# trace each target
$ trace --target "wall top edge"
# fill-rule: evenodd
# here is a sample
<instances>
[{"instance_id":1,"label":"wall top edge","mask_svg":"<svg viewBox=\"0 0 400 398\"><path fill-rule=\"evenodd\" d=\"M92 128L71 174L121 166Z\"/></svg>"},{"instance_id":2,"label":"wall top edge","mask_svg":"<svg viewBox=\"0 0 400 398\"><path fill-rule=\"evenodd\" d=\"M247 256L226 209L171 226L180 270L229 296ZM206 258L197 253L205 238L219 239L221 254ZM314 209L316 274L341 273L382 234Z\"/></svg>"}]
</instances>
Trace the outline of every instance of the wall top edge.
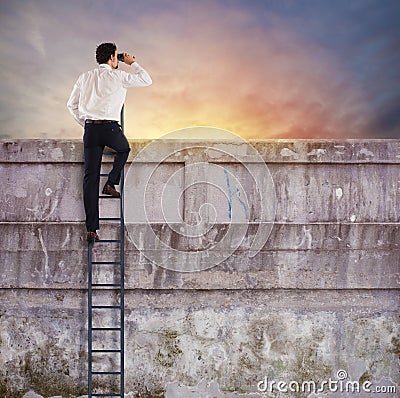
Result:
<instances>
[{"instance_id":1,"label":"wall top edge","mask_svg":"<svg viewBox=\"0 0 400 398\"><path fill-rule=\"evenodd\" d=\"M237 157L242 162L256 163L263 161L267 163L389 163L400 164L400 139L341 139L290 139L212 140L175 140L171 139L163 140L129 140L131 149L128 161L159 162L160 152L164 155L171 155L167 162L177 162L200 161L238 163ZM0 139L0 162L5 163L83 163L83 144L81 139ZM141 151L146 148L145 156Z\"/></svg>"},{"instance_id":2,"label":"wall top edge","mask_svg":"<svg viewBox=\"0 0 400 398\"><path fill-rule=\"evenodd\" d=\"M232 139L217 139L213 140L195 139L161 139L163 138L155 139L132 139L127 137L130 142L149 142L157 140L161 141L182 142L192 141L213 142L220 142L232 141L232 142L240 140L251 142L270 143L293 142L303 143L308 142L324 142L322 143L331 142L348 142L352 143L365 142L384 142L400 143L400 138L364 138L360 139L350 138L343 139L333 138L319 138L309 139L305 138L301 139L288 139L290 138L280 139L254 138L247 139L238 137L238 140ZM0 143L25 142L29 143L32 142L62 142L66 143L70 142L77 143L83 143L81 138L62 139L60 138L12 138L1 138Z\"/></svg>"}]
</instances>

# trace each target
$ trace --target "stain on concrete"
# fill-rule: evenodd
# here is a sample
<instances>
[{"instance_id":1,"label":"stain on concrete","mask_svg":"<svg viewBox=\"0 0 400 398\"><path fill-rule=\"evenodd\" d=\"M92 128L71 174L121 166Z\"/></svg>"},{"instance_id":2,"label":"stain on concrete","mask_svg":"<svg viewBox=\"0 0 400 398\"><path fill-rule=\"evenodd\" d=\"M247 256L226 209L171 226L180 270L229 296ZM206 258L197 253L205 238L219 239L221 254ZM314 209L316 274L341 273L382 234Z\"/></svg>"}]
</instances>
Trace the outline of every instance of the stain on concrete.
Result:
<instances>
[{"instance_id":1,"label":"stain on concrete","mask_svg":"<svg viewBox=\"0 0 400 398\"><path fill-rule=\"evenodd\" d=\"M163 330L165 331L160 332L158 346L158 351L156 355L156 361L162 366L168 368L174 366L177 360L182 354L183 352L179 345L179 340L177 331Z\"/></svg>"},{"instance_id":2,"label":"stain on concrete","mask_svg":"<svg viewBox=\"0 0 400 398\"><path fill-rule=\"evenodd\" d=\"M280 154L283 157L293 157L293 159L297 159L299 158L299 154L294 151L286 147L281 149Z\"/></svg>"}]
</instances>

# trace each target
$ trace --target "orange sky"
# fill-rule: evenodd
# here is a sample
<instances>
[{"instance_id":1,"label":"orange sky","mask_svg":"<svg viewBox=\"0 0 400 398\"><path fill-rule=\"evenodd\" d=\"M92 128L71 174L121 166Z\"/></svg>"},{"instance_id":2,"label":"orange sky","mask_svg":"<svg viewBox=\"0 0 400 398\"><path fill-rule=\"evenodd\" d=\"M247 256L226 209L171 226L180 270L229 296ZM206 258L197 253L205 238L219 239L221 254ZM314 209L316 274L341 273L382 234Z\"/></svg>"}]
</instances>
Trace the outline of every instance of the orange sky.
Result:
<instances>
[{"instance_id":1,"label":"orange sky","mask_svg":"<svg viewBox=\"0 0 400 398\"><path fill-rule=\"evenodd\" d=\"M225 12L225 20L220 20L220 12L199 8L195 11L196 23L185 26L185 37L177 41L175 31L168 32L167 26L179 23L174 16L168 14L159 19L147 41L148 46L153 47L160 42L164 43L156 53L151 53L142 61L139 53L138 60L152 75L154 82L152 87L141 90L134 90L128 94L127 107L127 133L134 137L134 131L141 131L145 137L154 138L165 132L192 125L208 125L230 130L246 138L271 138L290 133L291 137L323 137L329 135L343 136L350 131L354 134L360 134L366 126L368 111L362 91L328 51L295 35L296 34L274 22L268 28L251 26L251 17L242 11ZM246 25L245 31L236 27ZM151 22L144 21L143 26Z\"/></svg>"}]
</instances>

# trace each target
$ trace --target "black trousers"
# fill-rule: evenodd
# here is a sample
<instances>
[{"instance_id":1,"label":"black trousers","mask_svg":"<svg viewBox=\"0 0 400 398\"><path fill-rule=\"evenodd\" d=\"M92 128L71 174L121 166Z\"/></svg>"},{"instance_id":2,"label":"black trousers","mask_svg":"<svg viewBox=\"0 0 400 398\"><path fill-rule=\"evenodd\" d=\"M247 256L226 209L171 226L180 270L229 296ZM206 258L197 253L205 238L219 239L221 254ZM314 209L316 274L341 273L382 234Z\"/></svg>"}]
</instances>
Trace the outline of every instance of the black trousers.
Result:
<instances>
[{"instance_id":1,"label":"black trousers","mask_svg":"<svg viewBox=\"0 0 400 398\"><path fill-rule=\"evenodd\" d=\"M99 227L99 194L100 172L103 151L105 146L111 148L117 152L115 156L113 166L108 178L107 183L114 185L119 185L121 172L127 160L130 150L129 144L120 126L117 122L101 124L85 124L84 135L83 139L84 143L84 170L83 190L84 204L86 216L86 227L88 231L96 231Z\"/></svg>"}]
</instances>

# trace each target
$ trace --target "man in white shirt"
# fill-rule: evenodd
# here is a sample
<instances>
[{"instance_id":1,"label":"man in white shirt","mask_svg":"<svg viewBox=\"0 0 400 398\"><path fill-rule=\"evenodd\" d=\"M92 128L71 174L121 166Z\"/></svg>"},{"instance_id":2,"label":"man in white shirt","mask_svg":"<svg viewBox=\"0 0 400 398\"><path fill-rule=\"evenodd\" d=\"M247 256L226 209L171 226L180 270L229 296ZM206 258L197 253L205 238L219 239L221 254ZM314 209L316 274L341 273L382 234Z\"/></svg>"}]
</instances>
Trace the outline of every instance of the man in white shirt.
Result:
<instances>
[{"instance_id":1,"label":"man in white shirt","mask_svg":"<svg viewBox=\"0 0 400 398\"><path fill-rule=\"evenodd\" d=\"M151 77L135 60L133 56L127 53L123 54L123 61L132 67L132 74L118 69L118 55L116 45L112 43L101 43L96 50L96 59L99 64L97 68L80 75L71 93L67 106L76 121L84 127L84 153L85 171L83 185L84 204L86 215L87 242L99 241L99 237L96 232L99 227L99 215L98 196L100 177L100 170L103 151L106 145L116 151L113 167L103 188L103 194L120 197L120 193L115 190L115 185L119 184L121 171L125 164L130 150L129 144L118 122L125 99L127 88L149 86L152 82Z\"/></svg>"}]
</instances>

